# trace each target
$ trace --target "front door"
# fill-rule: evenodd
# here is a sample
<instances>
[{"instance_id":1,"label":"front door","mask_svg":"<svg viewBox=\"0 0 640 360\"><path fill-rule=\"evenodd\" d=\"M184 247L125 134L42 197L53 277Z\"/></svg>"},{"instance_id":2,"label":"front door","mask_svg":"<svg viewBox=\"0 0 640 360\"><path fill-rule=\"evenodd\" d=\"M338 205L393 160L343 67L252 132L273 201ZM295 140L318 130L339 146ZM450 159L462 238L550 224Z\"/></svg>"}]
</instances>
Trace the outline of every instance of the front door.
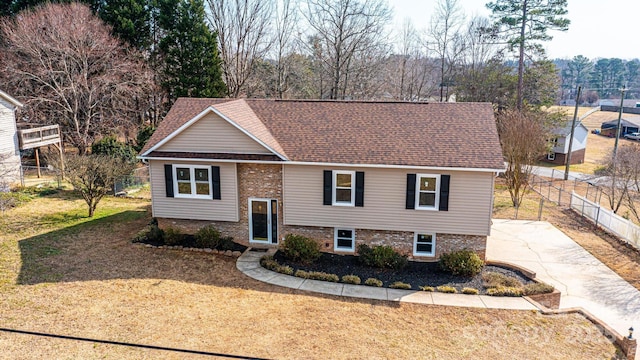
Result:
<instances>
[{"instance_id":1,"label":"front door","mask_svg":"<svg viewBox=\"0 0 640 360\"><path fill-rule=\"evenodd\" d=\"M277 243L277 200L271 199L249 199L249 240L254 243L275 244Z\"/></svg>"}]
</instances>

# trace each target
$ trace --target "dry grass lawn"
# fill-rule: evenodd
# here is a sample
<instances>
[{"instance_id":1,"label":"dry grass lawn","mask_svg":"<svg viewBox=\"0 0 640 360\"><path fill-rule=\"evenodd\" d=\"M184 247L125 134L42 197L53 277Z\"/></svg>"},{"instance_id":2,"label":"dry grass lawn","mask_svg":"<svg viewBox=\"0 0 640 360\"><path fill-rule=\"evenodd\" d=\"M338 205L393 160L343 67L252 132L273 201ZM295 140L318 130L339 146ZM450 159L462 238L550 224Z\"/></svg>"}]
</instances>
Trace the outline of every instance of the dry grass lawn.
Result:
<instances>
[{"instance_id":1,"label":"dry grass lawn","mask_svg":"<svg viewBox=\"0 0 640 360\"><path fill-rule=\"evenodd\" d=\"M86 219L83 203L64 193L36 200L4 214L0 220L0 324L4 328L245 356L284 359L377 359L400 358L440 359L457 358L491 359L500 358L535 359L602 359L621 358L615 347L589 322L579 315L543 316L536 312L474 309L403 304L325 296L268 285L246 277L236 270L234 260L222 256L133 246L128 240L148 221L148 200L104 199L94 219ZM151 359L160 358L177 359L202 357L189 354L0 332L0 359Z\"/></svg>"}]
</instances>

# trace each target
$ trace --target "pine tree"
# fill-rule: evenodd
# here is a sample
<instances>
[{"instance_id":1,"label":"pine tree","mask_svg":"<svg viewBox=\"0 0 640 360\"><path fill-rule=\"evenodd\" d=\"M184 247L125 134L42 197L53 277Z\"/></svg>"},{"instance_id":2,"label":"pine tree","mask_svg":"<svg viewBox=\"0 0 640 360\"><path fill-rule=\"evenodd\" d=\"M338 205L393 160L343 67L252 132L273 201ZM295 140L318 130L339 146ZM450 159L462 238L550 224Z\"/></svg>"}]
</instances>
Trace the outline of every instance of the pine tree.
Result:
<instances>
[{"instance_id":1,"label":"pine tree","mask_svg":"<svg viewBox=\"0 0 640 360\"><path fill-rule=\"evenodd\" d=\"M169 97L172 101L179 97L217 97L224 96L226 87L222 79L221 63L218 52L216 34L211 31L205 22L204 4L202 0L159 0L159 26L164 32L164 36L160 41L159 47L163 60L162 75L163 79L162 83L169 93Z\"/></svg>"},{"instance_id":2,"label":"pine tree","mask_svg":"<svg viewBox=\"0 0 640 360\"><path fill-rule=\"evenodd\" d=\"M567 14L567 0L497 0L486 4L487 8L491 10L494 21L494 34L499 38L506 40L509 45L510 50L519 49L518 68L517 108L522 109L523 98L525 54L540 53L544 52L538 41L547 41L553 39L547 32L551 30L567 31L570 21L562 16Z\"/></svg>"},{"instance_id":3,"label":"pine tree","mask_svg":"<svg viewBox=\"0 0 640 360\"><path fill-rule=\"evenodd\" d=\"M140 50L150 47L151 39L150 21L151 15L151 2L148 0L102 0L100 1L93 1L97 4L92 4L100 17L104 21L113 27L112 34L134 47Z\"/></svg>"}]
</instances>

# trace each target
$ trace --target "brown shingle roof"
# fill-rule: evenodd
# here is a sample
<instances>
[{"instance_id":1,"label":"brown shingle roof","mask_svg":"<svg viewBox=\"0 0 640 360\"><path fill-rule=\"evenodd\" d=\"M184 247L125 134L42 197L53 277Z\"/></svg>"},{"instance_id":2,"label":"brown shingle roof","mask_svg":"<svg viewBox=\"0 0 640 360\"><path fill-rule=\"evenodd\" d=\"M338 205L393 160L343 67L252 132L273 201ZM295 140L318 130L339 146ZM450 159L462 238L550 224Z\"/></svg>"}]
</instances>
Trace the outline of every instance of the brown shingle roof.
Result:
<instances>
[{"instance_id":1,"label":"brown shingle roof","mask_svg":"<svg viewBox=\"0 0 640 360\"><path fill-rule=\"evenodd\" d=\"M242 99L264 125L267 131L291 161L310 162L438 167L501 169L504 165L491 105L487 103L428 103L273 100ZM230 101L218 99L195 99L181 98L176 103L144 149L143 153L208 107Z\"/></svg>"}]
</instances>

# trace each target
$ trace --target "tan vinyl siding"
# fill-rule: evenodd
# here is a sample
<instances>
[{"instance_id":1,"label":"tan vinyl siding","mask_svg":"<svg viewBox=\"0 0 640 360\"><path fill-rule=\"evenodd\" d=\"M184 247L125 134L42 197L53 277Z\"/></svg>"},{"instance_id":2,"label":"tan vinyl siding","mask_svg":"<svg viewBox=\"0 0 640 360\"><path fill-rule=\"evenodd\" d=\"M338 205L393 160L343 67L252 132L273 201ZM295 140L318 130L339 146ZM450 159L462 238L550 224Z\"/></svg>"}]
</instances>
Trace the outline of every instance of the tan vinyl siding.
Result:
<instances>
[{"instance_id":1,"label":"tan vinyl siding","mask_svg":"<svg viewBox=\"0 0 640 360\"><path fill-rule=\"evenodd\" d=\"M493 194L493 173L456 171L440 172L451 175L449 202L449 211L409 210L405 209L407 173L435 173L401 169L365 168L351 168L347 170L365 171L364 207L347 207L323 205L323 170L336 170L330 167L316 166L284 165L284 225L316 226L403 231L423 231L429 233L439 233L477 235L489 235L491 210Z\"/></svg>"},{"instance_id":2,"label":"tan vinyl siding","mask_svg":"<svg viewBox=\"0 0 640 360\"><path fill-rule=\"evenodd\" d=\"M210 113L197 121L156 150L160 151L179 152L229 153L262 154L271 154L271 152L237 128L232 125L214 113Z\"/></svg>"},{"instance_id":3,"label":"tan vinyl siding","mask_svg":"<svg viewBox=\"0 0 640 360\"><path fill-rule=\"evenodd\" d=\"M199 162L197 163L185 161L176 162L160 161L150 161L150 177L152 193L152 209L154 217L165 218L222 221L239 221L236 165L233 163L209 163ZM205 199L173 198L166 197L165 189L164 164L175 164L207 166L220 166L221 200Z\"/></svg>"}]
</instances>

